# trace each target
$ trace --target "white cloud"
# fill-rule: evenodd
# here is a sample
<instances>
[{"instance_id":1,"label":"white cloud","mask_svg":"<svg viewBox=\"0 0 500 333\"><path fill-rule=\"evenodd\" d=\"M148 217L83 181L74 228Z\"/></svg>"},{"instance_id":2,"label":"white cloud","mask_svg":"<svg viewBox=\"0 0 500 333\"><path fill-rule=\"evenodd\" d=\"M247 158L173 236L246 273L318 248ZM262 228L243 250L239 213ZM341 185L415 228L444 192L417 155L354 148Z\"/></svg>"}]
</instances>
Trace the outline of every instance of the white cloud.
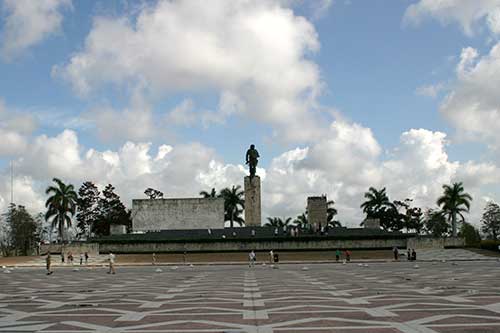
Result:
<instances>
[{"instance_id":1,"label":"white cloud","mask_svg":"<svg viewBox=\"0 0 500 333\"><path fill-rule=\"evenodd\" d=\"M123 142L124 140L139 141L150 140L158 136L161 129L159 125L156 121L150 105L143 96L143 92L139 89L135 89L131 98L130 105L123 109L117 110L108 106L101 106L84 113L79 117L90 127L94 129L100 139L109 142Z\"/></svg>"},{"instance_id":2,"label":"white cloud","mask_svg":"<svg viewBox=\"0 0 500 333\"><path fill-rule=\"evenodd\" d=\"M303 140L318 136L316 114L309 111L315 108L315 99L321 88L319 70L316 64L307 58L310 53L319 49L318 37L312 24L303 17L295 16L291 9L281 7L278 1L234 1L227 0L218 2L196 1L160 1L154 5L143 8L135 21L127 17L113 18L97 17L86 39L83 50L73 55L68 64L54 67L53 74L67 79L79 94L85 95L106 83L124 87L136 84L160 95L182 92L195 93L201 91L218 92L220 96L219 109L210 113L200 112L204 124L223 123L225 118L236 113L243 113L258 121L277 125L283 132L280 137L297 140Z\"/></svg>"},{"instance_id":3,"label":"white cloud","mask_svg":"<svg viewBox=\"0 0 500 333\"><path fill-rule=\"evenodd\" d=\"M33 213L37 213L43 211L44 207L44 196L42 191L38 187L36 182L29 176L18 175L14 178L13 187L14 190L13 197L15 204L23 205ZM11 201L11 185L10 174L6 173L0 175L0 211L3 213Z\"/></svg>"},{"instance_id":4,"label":"white cloud","mask_svg":"<svg viewBox=\"0 0 500 333\"><path fill-rule=\"evenodd\" d=\"M34 117L30 114L19 112L14 111L7 107L4 102L2 98L0 98L0 129L2 129L17 132L21 135L29 135L35 130L37 126L37 122Z\"/></svg>"},{"instance_id":5,"label":"white cloud","mask_svg":"<svg viewBox=\"0 0 500 333\"><path fill-rule=\"evenodd\" d=\"M494 197L499 194L484 192L482 186L500 184L500 169L492 163L483 163L450 161L446 151L447 143L445 134L422 129L413 129L403 133L398 146L387 155L383 153L371 130L361 125L344 121L335 121L331 126L323 141L290 150L272 158L269 167L257 169L262 181L263 218L270 216L295 216L305 210L307 196L325 194L336 202L340 221L356 227L363 218L360 206L365 191L371 186L379 188L386 187L392 200L402 200L408 197L415 199L415 204L424 207L432 207L442 191L442 185L457 181L464 181L466 190L479 199L474 202L470 221L478 223L483 204L481 197ZM16 180L24 185L16 185L15 192L24 193L16 203L41 207L44 196L43 191L50 179L58 177L78 187L84 180L90 180L102 187L109 183L114 185L125 203L130 207L131 199L143 197L143 192L148 186L163 191L166 197L189 197L198 196L199 191L241 184L247 171L245 166L225 163L214 150L199 143L164 145L155 148L149 143L129 141L115 151L100 151L93 149L85 149L79 142L75 132L67 130L54 137L40 136L28 147L24 156L16 161ZM0 209L7 204L9 190L8 181L0 179Z\"/></svg>"},{"instance_id":6,"label":"white cloud","mask_svg":"<svg viewBox=\"0 0 500 333\"><path fill-rule=\"evenodd\" d=\"M500 33L499 23L500 11L500 0L422 0L409 6L405 13L403 22L418 25L424 19L428 17L438 20L441 24L446 25L452 23L458 23L466 34L470 36L480 27L479 23L485 22L489 30L494 34Z\"/></svg>"},{"instance_id":7,"label":"white cloud","mask_svg":"<svg viewBox=\"0 0 500 333\"><path fill-rule=\"evenodd\" d=\"M0 157L4 155L19 155L24 151L27 145L28 137L36 128L36 121L32 115L12 111L7 109L3 100L0 97Z\"/></svg>"},{"instance_id":8,"label":"white cloud","mask_svg":"<svg viewBox=\"0 0 500 333\"><path fill-rule=\"evenodd\" d=\"M441 83L436 83L438 84L425 85L418 87L415 92L418 95L427 97L436 98L439 93L445 88L443 84Z\"/></svg>"},{"instance_id":9,"label":"white cloud","mask_svg":"<svg viewBox=\"0 0 500 333\"><path fill-rule=\"evenodd\" d=\"M500 96L498 89L500 82L500 42L491 48L490 53L482 56L474 48L466 48L462 51L460 60L457 66L457 79L452 90L443 101L440 107L440 112L459 130L459 136L467 139L480 140L492 148L500 149Z\"/></svg>"},{"instance_id":10,"label":"white cloud","mask_svg":"<svg viewBox=\"0 0 500 333\"><path fill-rule=\"evenodd\" d=\"M25 137L16 132L8 130L5 130L0 127L0 156L9 155L16 155L23 152L25 150L27 143Z\"/></svg>"},{"instance_id":11,"label":"white cloud","mask_svg":"<svg viewBox=\"0 0 500 333\"><path fill-rule=\"evenodd\" d=\"M1 52L4 57L9 60L18 55L28 48L40 42L60 30L63 18L61 11L66 8L71 8L72 4L71 0L4 0L3 5L4 9L7 14L4 21L4 29L1 48Z\"/></svg>"}]
</instances>

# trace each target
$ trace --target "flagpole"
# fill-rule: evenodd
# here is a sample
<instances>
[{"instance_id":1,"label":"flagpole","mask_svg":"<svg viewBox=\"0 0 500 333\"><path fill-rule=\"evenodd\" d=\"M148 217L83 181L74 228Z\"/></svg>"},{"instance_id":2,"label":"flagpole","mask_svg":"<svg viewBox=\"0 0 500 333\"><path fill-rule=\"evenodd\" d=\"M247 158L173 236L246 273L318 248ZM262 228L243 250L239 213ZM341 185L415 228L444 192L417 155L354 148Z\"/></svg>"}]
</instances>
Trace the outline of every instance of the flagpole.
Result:
<instances>
[{"instance_id":1,"label":"flagpole","mask_svg":"<svg viewBox=\"0 0 500 333\"><path fill-rule=\"evenodd\" d=\"M12 159L10 162L11 169L10 167L11 175L11 199L10 201L12 205L14 202L14 188L13 190L14 179L13 174L14 176L14 162Z\"/></svg>"}]
</instances>

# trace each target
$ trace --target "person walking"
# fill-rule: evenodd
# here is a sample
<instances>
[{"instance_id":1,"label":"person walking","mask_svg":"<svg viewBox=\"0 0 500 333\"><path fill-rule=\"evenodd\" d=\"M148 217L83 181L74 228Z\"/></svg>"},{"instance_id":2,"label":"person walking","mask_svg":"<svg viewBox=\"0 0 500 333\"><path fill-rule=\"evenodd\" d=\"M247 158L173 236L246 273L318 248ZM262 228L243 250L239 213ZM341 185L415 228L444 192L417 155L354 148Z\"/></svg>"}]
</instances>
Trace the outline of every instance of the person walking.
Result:
<instances>
[{"instance_id":1,"label":"person walking","mask_svg":"<svg viewBox=\"0 0 500 333\"><path fill-rule=\"evenodd\" d=\"M53 273L51 269L51 258L50 251L47 255L46 260L46 265L47 275L51 275Z\"/></svg>"},{"instance_id":2,"label":"person walking","mask_svg":"<svg viewBox=\"0 0 500 333\"><path fill-rule=\"evenodd\" d=\"M249 254L249 267L254 267L256 259L256 255L254 251L252 250Z\"/></svg>"},{"instance_id":3,"label":"person walking","mask_svg":"<svg viewBox=\"0 0 500 333\"><path fill-rule=\"evenodd\" d=\"M86 266L87 265L89 257L88 252L86 252L84 253L85 261Z\"/></svg>"},{"instance_id":4,"label":"person walking","mask_svg":"<svg viewBox=\"0 0 500 333\"><path fill-rule=\"evenodd\" d=\"M83 265L83 260L84 258L83 253L80 253L80 266Z\"/></svg>"},{"instance_id":5,"label":"person walking","mask_svg":"<svg viewBox=\"0 0 500 333\"><path fill-rule=\"evenodd\" d=\"M115 256L111 251L109 254L109 269L108 274L115 274L115 266L114 268L115 260Z\"/></svg>"},{"instance_id":6,"label":"person walking","mask_svg":"<svg viewBox=\"0 0 500 333\"><path fill-rule=\"evenodd\" d=\"M156 255L153 251L152 256L152 264L153 266L156 265Z\"/></svg>"},{"instance_id":7,"label":"person walking","mask_svg":"<svg viewBox=\"0 0 500 333\"><path fill-rule=\"evenodd\" d=\"M339 262L341 256L341 252L338 248L335 253L336 261L337 262Z\"/></svg>"},{"instance_id":8,"label":"person walking","mask_svg":"<svg viewBox=\"0 0 500 333\"><path fill-rule=\"evenodd\" d=\"M411 255L411 250L409 247L407 250L407 260L410 261L412 260Z\"/></svg>"},{"instance_id":9,"label":"person walking","mask_svg":"<svg viewBox=\"0 0 500 333\"><path fill-rule=\"evenodd\" d=\"M65 258L64 253L65 252L61 251L61 263L64 264L65 262Z\"/></svg>"},{"instance_id":10,"label":"person walking","mask_svg":"<svg viewBox=\"0 0 500 333\"><path fill-rule=\"evenodd\" d=\"M273 260L276 265L279 263L279 257L278 253L274 253L273 256Z\"/></svg>"},{"instance_id":11,"label":"person walking","mask_svg":"<svg viewBox=\"0 0 500 333\"><path fill-rule=\"evenodd\" d=\"M273 264L274 260L274 255L273 250L270 250L269 255L269 263L272 264Z\"/></svg>"},{"instance_id":12,"label":"person walking","mask_svg":"<svg viewBox=\"0 0 500 333\"><path fill-rule=\"evenodd\" d=\"M347 262L350 262L351 257L351 253L347 248L345 251L345 257Z\"/></svg>"},{"instance_id":13,"label":"person walking","mask_svg":"<svg viewBox=\"0 0 500 333\"><path fill-rule=\"evenodd\" d=\"M394 246L393 250L394 260L397 261L398 261L399 257L399 251L397 247L398 246Z\"/></svg>"},{"instance_id":14,"label":"person walking","mask_svg":"<svg viewBox=\"0 0 500 333\"><path fill-rule=\"evenodd\" d=\"M417 257L416 257L417 255L415 249L413 249L411 255L411 259L412 261L416 261Z\"/></svg>"}]
</instances>

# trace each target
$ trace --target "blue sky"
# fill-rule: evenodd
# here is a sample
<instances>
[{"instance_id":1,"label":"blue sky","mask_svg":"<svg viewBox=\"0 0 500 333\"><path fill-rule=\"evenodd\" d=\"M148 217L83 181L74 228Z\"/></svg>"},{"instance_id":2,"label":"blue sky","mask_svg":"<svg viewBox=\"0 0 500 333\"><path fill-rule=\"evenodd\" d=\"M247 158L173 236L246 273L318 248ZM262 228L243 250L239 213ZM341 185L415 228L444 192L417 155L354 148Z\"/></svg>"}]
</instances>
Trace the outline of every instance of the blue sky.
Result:
<instances>
[{"instance_id":1,"label":"blue sky","mask_svg":"<svg viewBox=\"0 0 500 333\"><path fill-rule=\"evenodd\" d=\"M260 171L265 183L265 214L291 216L302 211L307 195L326 193L339 204L339 214L349 224L356 224L361 217L358 207L368 186L387 186L394 199L413 196L421 206L432 206L443 183L461 180L478 199L471 218L475 224L486 200L498 199L497 185L500 181L497 155L500 139L494 120L500 120L498 101L489 88L487 74L500 69L494 51L499 33L500 1L479 0L473 5L452 1L388 1L219 1L214 9L199 1L92 1L44 0L35 5L29 1L2 0L1 5L0 114L0 165L5 169L0 187L0 207L6 203L10 190L6 167L11 159L17 162L18 199L40 210L44 186L55 175L77 184L88 178L101 185L113 181L126 201L142 195L142 187L156 186L171 196L192 196L202 189L242 183L244 151L253 142L261 153ZM169 145L167 157L156 155L161 145ZM215 54L221 54L220 60L207 61ZM468 99L471 90L477 100Z\"/></svg>"}]
</instances>

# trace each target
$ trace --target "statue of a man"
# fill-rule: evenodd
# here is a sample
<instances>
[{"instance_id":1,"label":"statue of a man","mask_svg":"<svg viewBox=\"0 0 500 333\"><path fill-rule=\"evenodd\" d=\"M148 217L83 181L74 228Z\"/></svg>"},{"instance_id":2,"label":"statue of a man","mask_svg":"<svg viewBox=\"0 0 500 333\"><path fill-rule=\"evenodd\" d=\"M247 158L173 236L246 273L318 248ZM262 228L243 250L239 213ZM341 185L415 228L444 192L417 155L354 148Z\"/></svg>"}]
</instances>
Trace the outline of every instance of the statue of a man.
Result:
<instances>
[{"instance_id":1,"label":"statue of a man","mask_svg":"<svg viewBox=\"0 0 500 333\"><path fill-rule=\"evenodd\" d=\"M250 177L251 177L255 176L257 164L258 164L258 159L260 156L258 152L253 144L251 144L249 149L247 150L246 155L246 162L249 166L250 173Z\"/></svg>"}]
</instances>

